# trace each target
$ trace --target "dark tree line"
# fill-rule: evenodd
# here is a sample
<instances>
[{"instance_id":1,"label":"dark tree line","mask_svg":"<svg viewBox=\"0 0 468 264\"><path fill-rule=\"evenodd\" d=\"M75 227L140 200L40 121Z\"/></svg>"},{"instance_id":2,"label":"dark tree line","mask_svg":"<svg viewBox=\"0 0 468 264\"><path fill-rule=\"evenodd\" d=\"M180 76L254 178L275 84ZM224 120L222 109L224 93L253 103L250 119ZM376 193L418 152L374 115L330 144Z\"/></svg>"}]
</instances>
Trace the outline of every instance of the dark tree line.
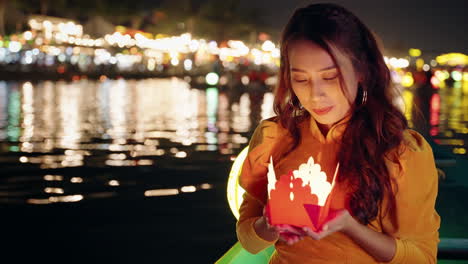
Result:
<instances>
[{"instance_id":1,"label":"dark tree line","mask_svg":"<svg viewBox=\"0 0 468 264\"><path fill-rule=\"evenodd\" d=\"M156 34L160 33L173 35L185 32L189 32L198 37L202 37L221 41L231 39L239 39L247 41L255 41L259 32L273 32L263 21L261 10L241 5L238 0L158 0L86 0L0 0L0 34L17 32L25 29L27 15L38 14L75 19L82 23L95 16L99 16L115 25L122 25Z\"/></svg>"}]
</instances>

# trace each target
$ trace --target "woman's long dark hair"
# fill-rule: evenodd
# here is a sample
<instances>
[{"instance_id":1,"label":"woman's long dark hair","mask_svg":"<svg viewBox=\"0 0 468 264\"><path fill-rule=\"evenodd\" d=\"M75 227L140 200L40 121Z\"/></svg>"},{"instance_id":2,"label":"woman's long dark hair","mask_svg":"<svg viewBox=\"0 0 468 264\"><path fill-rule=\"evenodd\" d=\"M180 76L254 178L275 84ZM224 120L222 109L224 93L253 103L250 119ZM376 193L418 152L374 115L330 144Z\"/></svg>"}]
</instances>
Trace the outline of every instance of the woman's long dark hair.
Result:
<instances>
[{"instance_id":1,"label":"woman's long dark hair","mask_svg":"<svg viewBox=\"0 0 468 264\"><path fill-rule=\"evenodd\" d=\"M275 98L274 107L275 112L281 125L289 131L292 139L289 149L280 151L276 156L284 156L297 147L301 138L298 124L311 115L306 111L298 112L297 106L298 100L291 87L290 79L288 49L291 43L297 40L308 40L317 44L329 53L341 73L333 47L350 59L356 73L362 77L358 86L358 93L354 102L350 102L352 115L342 137L342 144L337 158L340 163L340 168L338 181L346 181L351 188L351 195L348 201L349 212L362 223L367 224L376 218L385 195L388 195L390 208L394 201L395 190L392 189L392 180L386 165L385 158L388 153L399 146L403 138L403 131L408 127L406 118L392 102L395 92L391 83L390 73L374 36L371 32L354 14L342 7L335 4L313 4L296 10L283 31L281 42L281 62ZM342 90L346 95L343 74L339 74ZM367 91L367 101L362 105L363 91Z\"/></svg>"}]
</instances>

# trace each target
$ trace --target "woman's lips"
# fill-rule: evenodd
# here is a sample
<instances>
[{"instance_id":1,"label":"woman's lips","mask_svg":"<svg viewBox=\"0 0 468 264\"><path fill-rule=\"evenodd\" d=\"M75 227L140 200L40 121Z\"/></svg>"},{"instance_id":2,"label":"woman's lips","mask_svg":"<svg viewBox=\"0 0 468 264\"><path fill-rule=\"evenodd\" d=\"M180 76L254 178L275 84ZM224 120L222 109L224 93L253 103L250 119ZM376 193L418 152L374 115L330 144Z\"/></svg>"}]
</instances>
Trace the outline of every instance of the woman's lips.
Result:
<instances>
[{"instance_id":1,"label":"woman's lips","mask_svg":"<svg viewBox=\"0 0 468 264\"><path fill-rule=\"evenodd\" d=\"M319 114L317 115L322 115L326 114L332 110L333 106L328 107L324 108L313 109L314 113Z\"/></svg>"}]
</instances>

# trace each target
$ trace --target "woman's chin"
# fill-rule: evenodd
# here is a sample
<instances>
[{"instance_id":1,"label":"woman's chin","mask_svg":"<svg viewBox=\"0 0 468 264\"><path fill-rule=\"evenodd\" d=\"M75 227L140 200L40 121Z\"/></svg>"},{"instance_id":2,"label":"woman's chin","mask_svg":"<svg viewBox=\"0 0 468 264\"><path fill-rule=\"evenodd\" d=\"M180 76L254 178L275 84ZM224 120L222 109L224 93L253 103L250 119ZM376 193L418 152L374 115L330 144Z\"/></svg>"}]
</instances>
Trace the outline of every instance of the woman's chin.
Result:
<instances>
[{"instance_id":1,"label":"woman's chin","mask_svg":"<svg viewBox=\"0 0 468 264\"><path fill-rule=\"evenodd\" d=\"M315 121L321 125L326 126L330 126L336 122L334 118L322 116L312 115L312 116L315 120Z\"/></svg>"}]
</instances>

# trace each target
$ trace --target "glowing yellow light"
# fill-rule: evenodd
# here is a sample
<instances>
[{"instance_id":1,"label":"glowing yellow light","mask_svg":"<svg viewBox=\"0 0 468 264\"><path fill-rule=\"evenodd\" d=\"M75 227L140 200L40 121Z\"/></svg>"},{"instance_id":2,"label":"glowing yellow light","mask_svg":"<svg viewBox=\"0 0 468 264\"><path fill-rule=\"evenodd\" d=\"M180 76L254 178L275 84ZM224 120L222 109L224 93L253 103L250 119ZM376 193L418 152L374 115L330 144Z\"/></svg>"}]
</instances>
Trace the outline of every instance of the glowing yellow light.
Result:
<instances>
[{"instance_id":1,"label":"glowing yellow light","mask_svg":"<svg viewBox=\"0 0 468 264\"><path fill-rule=\"evenodd\" d=\"M155 196L166 196L175 195L179 194L179 190L177 189L156 189L154 190L149 190L145 191L144 195L148 197Z\"/></svg>"},{"instance_id":2,"label":"glowing yellow light","mask_svg":"<svg viewBox=\"0 0 468 264\"><path fill-rule=\"evenodd\" d=\"M271 56L276 59L279 58L280 58L280 50L277 48L275 48L275 49L271 51Z\"/></svg>"},{"instance_id":3,"label":"glowing yellow light","mask_svg":"<svg viewBox=\"0 0 468 264\"><path fill-rule=\"evenodd\" d=\"M443 89L446 88L446 84L445 81L440 81L439 85L438 83L439 88Z\"/></svg>"},{"instance_id":4,"label":"glowing yellow light","mask_svg":"<svg viewBox=\"0 0 468 264\"><path fill-rule=\"evenodd\" d=\"M402 78L401 83L404 87L410 87L414 84L414 80L411 72L407 72Z\"/></svg>"},{"instance_id":5,"label":"glowing yellow light","mask_svg":"<svg viewBox=\"0 0 468 264\"><path fill-rule=\"evenodd\" d=\"M275 44L269 40L265 41L262 45L262 50L269 52L273 51L275 48Z\"/></svg>"},{"instance_id":6,"label":"glowing yellow light","mask_svg":"<svg viewBox=\"0 0 468 264\"><path fill-rule=\"evenodd\" d=\"M63 176L57 175L45 175L44 178L44 180L49 181L61 181L63 180Z\"/></svg>"},{"instance_id":7,"label":"glowing yellow light","mask_svg":"<svg viewBox=\"0 0 468 264\"><path fill-rule=\"evenodd\" d=\"M52 23L49 21L48 20L44 20L42 24L43 24L43 27L50 30L52 27Z\"/></svg>"},{"instance_id":8,"label":"glowing yellow light","mask_svg":"<svg viewBox=\"0 0 468 264\"><path fill-rule=\"evenodd\" d=\"M410 56L414 57L418 57L421 56L421 52L422 53L420 49L416 49L412 48L413 49L409 49L409 52Z\"/></svg>"},{"instance_id":9,"label":"glowing yellow light","mask_svg":"<svg viewBox=\"0 0 468 264\"><path fill-rule=\"evenodd\" d=\"M404 100L405 109L404 113L407 119L408 120L412 120L412 115L413 97L413 93L407 90L405 90L402 92L403 102Z\"/></svg>"},{"instance_id":10,"label":"glowing yellow light","mask_svg":"<svg viewBox=\"0 0 468 264\"><path fill-rule=\"evenodd\" d=\"M124 160L126 159L126 155L124 153L120 153L118 154L111 154L109 155L109 159L116 160Z\"/></svg>"},{"instance_id":11,"label":"glowing yellow light","mask_svg":"<svg viewBox=\"0 0 468 264\"><path fill-rule=\"evenodd\" d=\"M232 212L237 220L239 217L239 208L242 203L243 199L242 195L246 192L239 184L239 176L241 172L243 163L247 156L248 152L248 147L245 147L239 154L235 160L231 168L229 175L227 186L227 196L228 202Z\"/></svg>"},{"instance_id":12,"label":"glowing yellow light","mask_svg":"<svg viewBox=\"0 0 468 264\"><path fill-rule=\"evenodd\" d=\"M151 58L150 58L147 63L147 68L149 71L153 71L155 68L156 63L155 59Z\"/></svg>"},{"instance_id":13,"label":"glowing yellow light","mask_svg":"<svg viewBox=\"0 0 468 264\"><path fill-rule=\"evenodd\" d=\"M84 180L80 177L72 177L70 180L70 182L75 183L82 183L83 181Z\"/></svg>"},{"instance_id":14,"label":"glowing yellow light","mask_svg":"<svg viewBox=\"0 0 468 264\"><path fill-rule=\"evenodd\" d=\"M462 86L463 90L463 93L466 95L468 95L468 81L464 81Z\"/></svg>"},{"instance_id":15,"label":"glowing yellow light","mask_svg":"<svg viewBox=\"0 0 468 264\"><path fill-rule=\"evenodd\" d=\"M64 192L65 191L61 188L57 188L47 187L44 189L44 192L48 193L63 194Z\"/></svg>"},{"instance_id":16,"label":"glowing yellow light","mask_svg":"<svg viewBox=\"0 0 468 264\"><path fill-rule=\"evenodd\" d=\"M130 54L135 55L138 51L139 50L135 47L131 47L133 48L130 48Z\"/></svg>"},{"instance_id":17,"label":"glowing yellow light","mask_svg":"<svg viewBox=\"0 0 468 264\"><path fill-rule=\"evenodd\" d=\"M450 78L450 73L446 70L442 71L443 75L444 73L444 78L445 80Z\"/></svg>"},{"instance_id":18,"label":"glowing yellow light","mask_svg":"<svg viewBox=\"0 0 468 264\"><path fill-rule=\"evenodd\" d=\"M394 57L393 57L389 59L388 60L388 65L389 63L391 67L396 68L405 68L409 66L409 61L406 59L402 58L398 59Z\"/></svg>"},{"instance_id":19,"label":"glowing yellow light","mask_svg":"<svg viewBox=\"0 0 468 264\"><path fill-rule=\"evenodd\" d=\"M250 80L251 79L247 76L242 76L241 79L242 84L247 85L249 84Z\"/></svg>"},{"instance_id":20,"label":"glowing yellow light","mask_svg":"<svg viewBox=\"0 0 468 264\"><path fill-rule=\"evenodd\" d=\"M180 63L179 62L178 58L172 58L171 60L171 64L174 66L176 66Z\"/></svg>"},{"instance_id":21,"label":"glowing yellow light","mask_svg":"<svg viewBox=\"0 0 468 264\"><path fill-rule=\"evenodd\" d=\"M11 41L9 44L9 47L8 47L10 51L11 52L15 53L20 51L22 48L22 46L20 42L15 41Z\"/></svg>"},{"instance_id":22,"label":"glowing yellow light","mask_svg":"<svg viewBox=\"0 0 468 264\"><path fill-rule=\"evenodd\" d=\"M151 160L145 160L141 159L143 160L138 160L138 165L145 166L153 165L153 161Z\"/></svg>"},{"instance_id":23,"label":"glowing yellow light","mask_svg":"<svg viewBox=\"0 0 468 264\"><path fill-rule=\"evenodd\" d=\"M184 68L186 71L190 71L192 68L193 63L192 60L188 59L187 59L185 60L184 61Z\"/></svg>"},{"instance_id":24,"label":"glowing yellow light","mask_svg":"<svg viewBox=\"0 0 468 264\"><path fill-rule=\"evenodd\" d=\"M111 186L119 186L120 185L119 181L115 180L112 180L108 182L108 185Z\"/></svg>"},{"instance_id":25,"label":"glowing yellow light","mask_svg":"<svg viewBox=\"0 0 468 264\"><path fill-rule=\"evenodd\" d=\"M441 71L438 70L434 72L434 74L437 78L438 79L441 81L445 80L445 74Z\"/></svg>"},{"instance_id":26,"label":"glowing yellow light","mask_svg":"<svg viewBox=\"0 0 468 264\"><path fill-rule=\"evenodd\" d=\"M52 203L48 200L50 199L38 199L30 198L32 199L28 199L26 202L29 204L49 204Z\"/></svg>"},{"instance_id":27,"label":"glowing yellow light","mask_svg":"<svg viewBox=\"0 0 468 264\"><path fill-rule=\"evenodd\" d=\"M430 81L434 88L438 88L440 81L436 76L432 76Z\"/></svg>"},{"instance_id":28,"label":"glowing yellow light","mask_svg":"<svg viewBox=\"0 0 468 264\"><path fill-rule=\"evenodd\" d=\"M226 85L228 82L228 78L225 76L221 76L219 81L220 85Z\"/></svg>"},{"instance_id":29,"label":"glowing yellow light","mask_svg":"<svg viewBox=\"0 0 468 264\"><path fill-rule=\"evenodd\" d=\"M27 203L32 204L47 204L61 202L77 202L82 200L84 196L80 195L69 195L67 196L52 196L46 199L29 199L28 198Z\"/></svg>"},{"instance_id":30,"label":"glowing yellow light","mask_svg":"<svg viewBox=\"0 0 468 264\"><path fill-rule=\"evenodd\" d=\"M454 148L453 151L454 154L460 154L462 155L466 154L466 149L464 148Z\"/></svg>"},{"instance_id":31,"label":"glowing yellow light","mask_svg":"<svg viewBox=\"0 0 468 264\"><path fill-rule=\"evenodd\" d=\"M451 74L452 79L455 81L461 81L463 77L461 72L457 71L452 71Z\"/></svg>"},{"instance_id":32,"label":"glowing yellow light","mask_svg":"<svg viewBox=\"0 0 468 264\"><path fill-rule=\"evenodd\" d=\"M196 187L194 186L183 186L181 189L182 192L194 192L196 191Z\"/></svg>"},{"instance_id":33,"label":"glowing yellow light","mask_svg":"<svg viewBox=\"0 0 468 264\"><path fill-rule=\"evenodd\" d=\"M214 188L213 187L213 185L206 183L204 183L200 185L200 188L205 190L210 189Z\"/></svg>"},{"instance_id":34,"label":"glowing yellow light","mask_svg":"<svg viewBox=\"0 0 468 264\"><path fill-rule=\"evenodd\" d=\"M131 160L106 160L105 163L106 165L113 166L134 166L135 164L135 162Z\"/></svg>"},{"instance_id":35,"label":"glowing yellow light","mask_svg":"<svg viewBox=\"0 0 468 264\"><path fill-rule=\"evenodd\" d=\"M83 198L83 196L81 195L68 195L68 196L50 197L49 198L50 201L55 202L77 202L82 200Z\"/></svg>"},{"instance_id":36,"label":"glowing yellow light","mask_svg":"<svg viewBox=\"0 0 468 264\"><path fill-rule=\"evenodd\" d=\"M23 33L23 38L26 40L31 40L32 38L32 33L31 31L27 31Z\"/></svg>"},{"instance_id":37,"label":"glowing yellow light","mask_svg":"<svg viewBox=\"0 0 468 264\"><path fill-rule=\"evenodd\" d=\"M214 73L215 72L211 72L207 74L205 78L207 84L212 85L217 85L217 84L219 80L219 78L218 74Z\"/></svg>"},{"instance_id":38,"label":"glowing yellow light","mask_svg":"<svg viewBox=\"0 0 468 264\"><path fill-rule=\"evenodd\" d=\"M418 58L416 61L416 64L417 70L421 70L423 68L424 64L424 60L422 58Z\"/></svg>"},{"instance_id":39,"label":"glowing yellow light","mask_svg":"<svg viewBox=\"0 0 468 264\"><path fill-rule=\"evenodd\" d=\"M468 64L468 56L464 54L460 53L447 53L449 54L444 54L437 57L436 58L437 63L443 65L455 66L458 65L464 65Z\"/></svg>"},{"instance_id":40,"label":"glowing yellow light","mask_svg":"<svg viewBox=\"0 0 468 264\"><path fill-rule=\"evenodd\" d=\"M175 156L177 158L185 158L187 157L187 153L183 151L180 151L176 153Z\"/></svg>"},{"instance_id":41,"label":"glowing yellow light","mask_svg":"<svg viewBox=\"0 0 468 264\"><path fill-rule=\"evenodd\" d=\"M34 19L30 19L28 23L32 29L40 29L41 27L41 25Z\"/></svg>"},{"instance_id":42,"label":"glowing yellow light","mask_svg":"<svg viewBox=\"0 0 468 264\"><path fill-rule=\"evenodd\" d=\"M405 68L409 66L409 61L407 59L401 58L399 59L398 60L398 64L399 68Z\"/></svg>"},{"instance_id":43,"label":"glowing yellow light","mask_svg":"<svg viewBox=\"0 0 468 264\"><path fill-rule=\"evenodd\" d=\"M262 59L262 63L266 64L271 63L272 59L271 55L269 54L263 54Z\"/></svg>"}]
</instances>

